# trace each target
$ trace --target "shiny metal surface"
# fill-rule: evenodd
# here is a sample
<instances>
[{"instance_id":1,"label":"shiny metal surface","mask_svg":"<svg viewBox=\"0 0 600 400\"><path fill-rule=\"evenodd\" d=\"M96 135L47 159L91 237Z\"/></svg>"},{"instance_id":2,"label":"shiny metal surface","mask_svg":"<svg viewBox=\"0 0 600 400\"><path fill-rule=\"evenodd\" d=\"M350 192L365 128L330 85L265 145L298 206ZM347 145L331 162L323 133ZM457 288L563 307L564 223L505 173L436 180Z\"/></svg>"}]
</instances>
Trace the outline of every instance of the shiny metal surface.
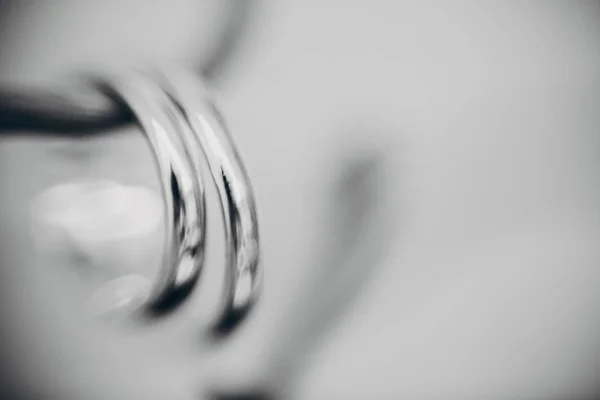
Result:
<instances>
[{"instance_id":1,"label":"shiny metal surface","mask_svg":"<svg viewBox=\"0 0 600 400\"><path fill-rule=\"evenodd\" d=\"M183 134L183 139L187 148L193 149L200 145L205 155L220 198L226 238L226 282L216 329L218 333L227 333L247 312L255 301L261 286L262 274L259 265L259 233L255 198L248 175L222 117L216 108L205 85L197 76L184 70L168 67L156 73L162 86L179 108L192 129L194 135Z\"/></svg>"},{"instance_id":2,"label":"shiny metal surface","mask_svg":"<svg viewBox=\"0 0 600 400\"><path fill-rule=\"evenodd\" d=\"M158 311L176 304L172 298L184 299L186 289L191 289L199 274L203 263L206 228L206 215L202 160L206 159L219 196L225 232L225 285L214 325L214 332L219 335L225 334L234 328L252 306L259 292L262 278L259 266L259 235L256 205L250 180L232 139L203 82L192 73L169 68L149 74L127 74L109 83L109 87L131 108L150 143L156 159L163 188L166 217L166 248L162 266L150 300L151 309Z\"/></svg>"},{"instance_id":3,"label":"shiny metal surface","mask_svg":"<svg viewBox=\"0 0 600 400\"><path fill-rule=\"evenodd\" d=\"M163 92L140 74L129 74L108 82L108 86L130 107L150 144L156 160L163 189L165 216L165 245L162 265L147 304L150 310L160 312L168 309L183 299L197 280L204 260L205 218L205 202L201 176L197 175L187 150L179 139L187 128L177 111L170 103Z\"/></svg>"}]
</instances>

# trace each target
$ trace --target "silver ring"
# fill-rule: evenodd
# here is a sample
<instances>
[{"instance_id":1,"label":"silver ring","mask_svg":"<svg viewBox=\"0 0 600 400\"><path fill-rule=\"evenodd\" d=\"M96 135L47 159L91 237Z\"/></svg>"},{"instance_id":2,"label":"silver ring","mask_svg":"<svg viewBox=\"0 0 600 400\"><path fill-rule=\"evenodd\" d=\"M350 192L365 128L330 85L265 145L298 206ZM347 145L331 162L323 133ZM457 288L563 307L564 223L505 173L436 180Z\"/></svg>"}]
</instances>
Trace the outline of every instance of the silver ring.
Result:
<instances>
[{"instance_id":1,"label":"silver ring","mask_svg":"<svg viewBox=\"0 0 600 400\"><path fill-rule=\"evenodd\" d=\"M191 290L198 278L204 259L205 229L205 202L202 181L191 164L188 152L179 138L186 127L178 122L174 112L165 106L169 104L165 94L149 82L140 74L129 74L124 77L108 81L107 85L133 112L152 149L158 167L160 180L162 187L165 215L165 249L162 261L162 266L146 304L151 311L158 311L175 306L174 299L182 300L185 296L179 295Z\"/></svg>"},{"instance_id":2,"label":"silver ring","mask_svg":"<svg viewBox=\"0 0 600 400\"><path fill-rule=\"evenodd\" d=\"M152 75L139 74L122 78L109 86L126 102L135 114L154 152L160 173L167 218L165 263L153 290L151 305L161 305L182 287L191 288L199 276L204 258L205 234L205 201L201 159L206 159L219 196L224 225L226 250L225 285L215 326L220 333L225 333L244 317L256 300L262 283L262 274L259 261L259 232L255 198L248 175L222 117L216 108L203 82L193 74L183 70L172 69L157 71Z\"/></svg>"},{"instance_id":3,"label":"silver ring","mask_svg":"<svg viewBox=\"0 0 600 400\"><path fill-rule=\"evenodd\" d=\"M182 140L187 148L201 148L205 156L220 198L226 241L226 289L221 301L220 318L221 329L227 330L246 314L256 300L262 285L262 271L260 267L260 243L256 202L249 177L222 117L212 100L210 93L201 79L188 71L173 67L156 72L159 83L181 112L191 128L193 135L185 134Z\"/></svg>"}]
</instances>

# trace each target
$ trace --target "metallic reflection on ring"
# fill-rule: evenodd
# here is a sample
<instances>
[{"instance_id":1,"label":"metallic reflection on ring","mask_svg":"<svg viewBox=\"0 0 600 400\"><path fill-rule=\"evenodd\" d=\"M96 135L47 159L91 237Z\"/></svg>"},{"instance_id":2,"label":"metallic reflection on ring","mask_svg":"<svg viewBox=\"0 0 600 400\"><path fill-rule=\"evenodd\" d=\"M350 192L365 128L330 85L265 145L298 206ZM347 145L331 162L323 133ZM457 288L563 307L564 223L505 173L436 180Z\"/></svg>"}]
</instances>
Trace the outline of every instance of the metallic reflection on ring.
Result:
<instances>
[{"instance_id":1,"label":"metallic reflection on ring","mask_svg":"<svg viewBox=\"0 0 600 400\"><path fill-rule=\"evenodd\" d=\"M165 225L166 243L162 266L148 301L148 310L153 314L169 311L183 300L192 289L199 275L204 259L205 223L205 206L204 193L201 180L196 174L187 151L179 139L182 125L177 123L175 116L160 107L165 103L159 99L165 94L146 81L142 75L128 74L127 76L107 82L108 89L127 104L135 115L150 144L155 156L163 189L163 195L165 203Z\"/></svg>"},{"instance_id":2,"label":"metallic reflection on ring","mask_svg":"<svg viewBox=\"0 0 600 400\"><path fill-rule=\"evenodd\" d=\"M215 326L214 334L221 336L230 332L246 314L254 303L259 293L262 281L262 274L259 263L259 236L256 205L253 190L247 173L222 117L217 110L204 84L199 77L186 71L173 68L157 72L159 82L182 113L192 129L193 135L185 134L183 140L187 148L201 148L207 160L215 184L219 193L226 238L226 284L218 320Z\"/></svg>"},{"instance_id":3,"label":"metallic reflection on ring","mask_svg":"<svg viewBox=\"0 0 600 400\"><path fill-rule=\"evenodd\" d=\"M165 70L154 75L132 74L108 84L109 88L132 109L151 145L159 168L166 208L167 247L164 260L165 264L153 291L152 310L162 310L166 304L177 305L177 301L173 302L173 293L181 292L180 287L192 288L200 272L204 258L206 214L201 158L206 159L219 195L224 224L226 252L225 285L213 331L218 336L223 336L235 328L254 304L261 287L262 275L259 265L259 237L256 204L248 175L223 120L210 98L203 82L193 74L180 70Z\"/></svg>"}]
</instances>

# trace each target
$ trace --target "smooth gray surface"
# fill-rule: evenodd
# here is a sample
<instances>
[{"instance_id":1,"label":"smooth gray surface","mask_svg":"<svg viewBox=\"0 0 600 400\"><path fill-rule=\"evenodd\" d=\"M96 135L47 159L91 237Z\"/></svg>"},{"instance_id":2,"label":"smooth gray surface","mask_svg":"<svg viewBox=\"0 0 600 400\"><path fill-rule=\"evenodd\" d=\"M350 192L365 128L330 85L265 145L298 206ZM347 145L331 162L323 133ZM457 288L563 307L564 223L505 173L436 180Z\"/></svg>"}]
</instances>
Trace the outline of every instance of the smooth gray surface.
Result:
<instances>
[{"instance_id":1,"label":"smooth gray surface","mask_svg":"<svg viewBox=\"0 0 600 400\"><path fill-rule=\"evenodd\" d=\"M10 329L20 333L17 349L23 349L27 386L46 377L48 386L68 387L77 399L91 391L113 399L185 398L199 385L215 381L269 380L275 353L303 348L304 331L314 332L321 351L311 354L311 367L299 386L298 397L313 399L350 398L562 398L593 388L597 378L600 263L599 127L600 69L598 6L590 2L414 3L339 1L265 1L231 70L217 88L222 106L252 179L259 206L266 276L264 296L255 316L233 341L217 353L208 350L197 331L210 307L211 286L177 317L151 331L116 331L95 325L68 303L87 288L61 268L37 265L25 239L26 204L41 190L68 177L99 176L158 188L151 157L141 135L134 132L77 144L66 153L61 144L15 139L0 144L3 282L11 282ZM199 55L210 40L211 18L196 15L216 15L217 2L148 2L132 1L38 3L13 21L2 45L1 78L45 80L83 66L122 63L131 56L188 58L191 49ZM330 239L321 227L339 198L330 193L349 155L365 150L384 155L385 193L375 207L388 217L363 229L390 229L391 243L377 274L327 338L319 339L320 326L311 315L328 295L304 304L297 296L323 264L320 248ZM210 243L207 265L222 265L219 238ZM207 215L220 238L217 213ZM219 282L219 271L211 271L207 282Z\"/></svg>"}]
</instances>

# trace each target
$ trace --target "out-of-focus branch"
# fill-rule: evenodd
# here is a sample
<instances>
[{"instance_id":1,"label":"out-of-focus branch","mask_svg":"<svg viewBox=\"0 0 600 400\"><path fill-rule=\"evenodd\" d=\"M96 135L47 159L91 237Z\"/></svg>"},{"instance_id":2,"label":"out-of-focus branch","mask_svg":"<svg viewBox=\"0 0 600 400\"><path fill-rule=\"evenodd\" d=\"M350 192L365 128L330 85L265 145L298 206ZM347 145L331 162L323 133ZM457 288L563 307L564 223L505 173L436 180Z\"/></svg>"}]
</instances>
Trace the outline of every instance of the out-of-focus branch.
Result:
<instances>
[{"instance_id":1,"label":"out-of-focus branch","mask_svg":"<svg viewBox=\"0 0 600 400\"><path fill-rule=\"evenodd\" d=\"M93 85L81 85L67 88L47 88L43 89L25 86L0 87L0 135L25 132L41 135L85 136L134 121L131 113L124 103L116 101ZM216 35L217 40L200 68L200 72L209 80L214 80L219 78L235 52L249 24L250 18L256 6L257 0L230 0L222 4L230 9L225 13L227 17L222 25L222 32Z\"/></svg>"}]
</instances>

